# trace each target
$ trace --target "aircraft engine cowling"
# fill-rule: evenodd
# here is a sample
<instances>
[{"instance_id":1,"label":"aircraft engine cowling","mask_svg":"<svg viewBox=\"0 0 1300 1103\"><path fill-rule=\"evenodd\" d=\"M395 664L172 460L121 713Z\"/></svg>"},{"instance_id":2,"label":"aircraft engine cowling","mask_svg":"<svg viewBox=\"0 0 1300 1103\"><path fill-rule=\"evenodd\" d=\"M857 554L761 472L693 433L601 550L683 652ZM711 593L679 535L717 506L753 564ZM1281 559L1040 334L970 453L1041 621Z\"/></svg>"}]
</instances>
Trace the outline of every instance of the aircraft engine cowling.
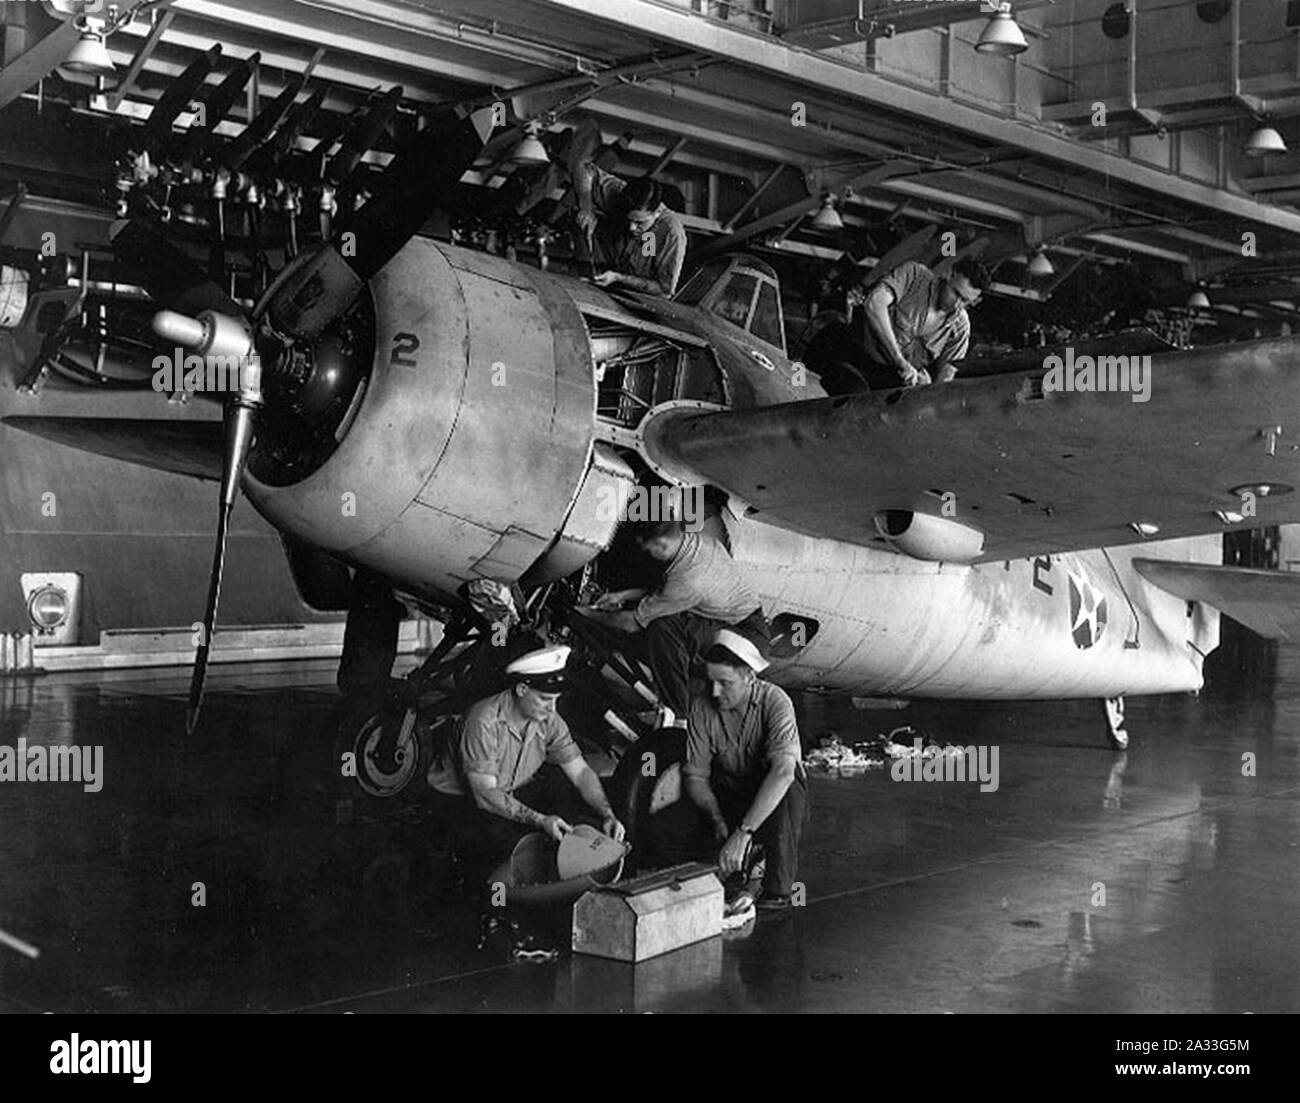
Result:
<instances>
[{"instance_id":1,"label":"aircraft engine cowling","mask_svg":"<svg viewBox=\"0 0 1300 1103\"><path fill-rule=\"evenodd\" d=\"M953 520L907 510L885 510L875 516L875 523L878 531L893 548L916 559L937 562L966 563L974 561L983 551L984 535L974 528Z\"/></svg>"},{"instance_id":2,"label":"aircraft engine cowling","mask_svg":"<svg viewBox=\"0 0 1300 1103\"><path fill-rule=\"evenodd\" d=\"M273 374L285 393L270 395L245 476L245 494L268 520L298 537L433 597L447 597L464 581L480 576L515 581L549 549L575 501L592 457L596 393L587 334L581 316L558 280L497 258L415 237L376 275L348 319L322 333L302 363L280 365Z\"/></svg>"}]
</instances>

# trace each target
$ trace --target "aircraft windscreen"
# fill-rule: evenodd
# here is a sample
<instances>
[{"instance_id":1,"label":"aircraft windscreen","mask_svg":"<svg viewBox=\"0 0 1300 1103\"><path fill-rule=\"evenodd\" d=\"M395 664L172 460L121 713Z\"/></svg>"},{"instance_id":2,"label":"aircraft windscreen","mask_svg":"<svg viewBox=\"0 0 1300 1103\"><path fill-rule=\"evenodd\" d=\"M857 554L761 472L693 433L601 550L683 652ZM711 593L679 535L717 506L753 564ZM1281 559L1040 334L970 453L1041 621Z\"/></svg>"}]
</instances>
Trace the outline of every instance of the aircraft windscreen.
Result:
<instances>
[{"instance_id":1,"label":"aircraft windscreen","mask_svg":"<svg viewBox=\"0 0 1300 1103\"><path fill-rule=\"evenodd\" d=\"M748 330L755 338L784 351L785 346L778 281L774 271L763 262L744 254L712 260L696 271L676 296L676 301L704 309L737 326Z\"/></svg>"}]
</instances>

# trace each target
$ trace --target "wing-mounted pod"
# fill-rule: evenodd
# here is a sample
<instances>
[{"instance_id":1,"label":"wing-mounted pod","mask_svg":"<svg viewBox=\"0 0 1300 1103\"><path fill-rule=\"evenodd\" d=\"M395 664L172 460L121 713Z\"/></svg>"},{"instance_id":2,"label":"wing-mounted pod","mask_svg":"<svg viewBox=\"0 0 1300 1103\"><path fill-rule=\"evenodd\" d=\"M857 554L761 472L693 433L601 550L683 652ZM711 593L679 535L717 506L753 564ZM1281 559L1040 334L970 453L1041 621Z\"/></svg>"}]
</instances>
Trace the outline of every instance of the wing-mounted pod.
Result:
<instances>
[{"instance_id":1,"label":"wing-mounted pod","mask_svg":"<svg viewBox=\"0 0 1300 1103\"><path fill-rule=\"evenodd\" d=\"M984 534L972 527L956 521L910 510L884 510L875 515L875 524L881 536L895 549L916 559L935 562L968 563L975 561L983 552Z\"/></svg>"}]
</instances>

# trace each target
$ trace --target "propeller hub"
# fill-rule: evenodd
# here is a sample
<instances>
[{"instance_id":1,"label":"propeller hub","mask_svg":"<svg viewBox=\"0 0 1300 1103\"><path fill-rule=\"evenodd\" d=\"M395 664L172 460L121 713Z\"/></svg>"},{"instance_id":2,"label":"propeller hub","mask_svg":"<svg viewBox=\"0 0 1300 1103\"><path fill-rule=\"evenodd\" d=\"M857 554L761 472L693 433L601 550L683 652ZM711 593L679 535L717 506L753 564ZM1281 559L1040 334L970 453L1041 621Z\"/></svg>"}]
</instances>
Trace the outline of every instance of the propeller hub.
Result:
<instances>
[{"instance_id":1,"label":"propeller hub","mask_svg":"<svg viewBox=\"0 0 1300 1103\"><path fill-rule=\"evenodd\" d=\"M253 337L245 320L206 309L195 317L164 309L154 316L152 324L155 333L164 340L207 357L220 357L244 360L254 352Z\"/></svg>"}]
</instances>

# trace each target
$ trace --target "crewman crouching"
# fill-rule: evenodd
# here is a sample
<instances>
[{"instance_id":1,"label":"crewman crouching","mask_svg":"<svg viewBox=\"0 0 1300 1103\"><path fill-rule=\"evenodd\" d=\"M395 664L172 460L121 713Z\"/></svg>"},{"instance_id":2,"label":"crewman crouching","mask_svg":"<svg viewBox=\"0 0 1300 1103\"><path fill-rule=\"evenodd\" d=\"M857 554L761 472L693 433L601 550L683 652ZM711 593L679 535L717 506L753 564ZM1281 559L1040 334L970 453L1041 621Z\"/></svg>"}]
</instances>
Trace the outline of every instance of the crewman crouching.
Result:
<instances>
[{"instance_id":1,"label":"crewman crouching","mask_svg":"<svg viewBox=\"0 0 1300 1103\"><path fill-rule=\"evenodd\" d=\"M722 629L704 654L710 693L693 695L689 716L686 757L683 770L685 796L702 812L713 841L719 867L731 891L744 887L753 842L761 843L767 855L762 891L756 903L761 911L788 908L797 874L799 846L807 810L806 778L793 703L782 689L757 677L768 665L753 642L733 630Z\"/></svg>"},{"instance_id":2,"label":"crewman crouching","mask_svg":"<svg viewBox=\"0 0 1300 1103\"><path fill-rule=\"evenodd\" d=\"M529 831L541 831L557 842L573 829L570 820L593 818L603 832L621 842L626 832L613 811L599 779L581 753L556 705L564 686L569 646L555 646L529 652L507 665L508 688L474 703L465 715L458 737L429 772L435 814L448 830L454 854L462 861L471 884L481 889L487 875L507 857L518 840Z\"/></svg>"}]
</instances>

